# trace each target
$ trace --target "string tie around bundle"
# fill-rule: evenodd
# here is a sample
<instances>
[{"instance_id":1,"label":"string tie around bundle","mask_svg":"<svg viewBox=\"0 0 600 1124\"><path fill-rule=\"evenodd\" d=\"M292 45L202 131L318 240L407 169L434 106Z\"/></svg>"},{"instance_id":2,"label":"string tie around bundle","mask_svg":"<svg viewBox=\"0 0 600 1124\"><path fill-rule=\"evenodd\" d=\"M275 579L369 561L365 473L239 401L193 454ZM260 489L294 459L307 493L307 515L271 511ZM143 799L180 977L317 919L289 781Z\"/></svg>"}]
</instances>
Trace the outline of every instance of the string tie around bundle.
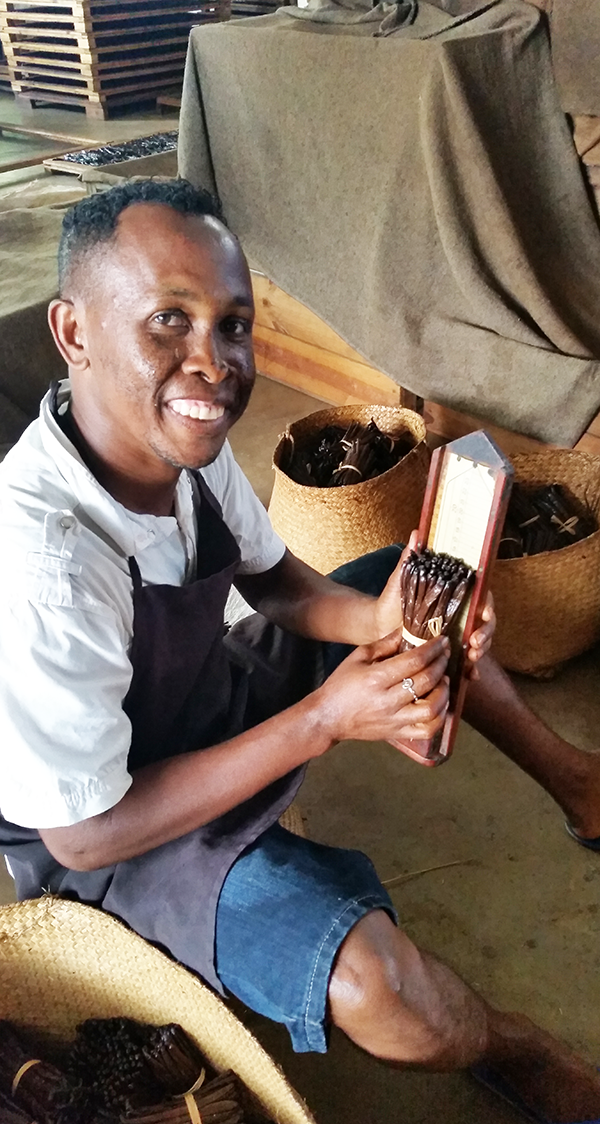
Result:
<instances>
[{"instance_id":1,"label":"string tie around bundle","mask_svg":"<svg viewBox=\"0 0 600 1124\"><path fill-rule=\"evenodd\" d=\"M356 466L351 464L347 464L343 463L333 470L332 477L344 471L348 470L353 471L362 479L363 475L362 471Z\"/></svg>"},{"instance_id":2,"label":"string tie around bundle","mask_svg":"<svg viewBox=\"0 0 600 1124\"><path fill-rule=\"evenodd\" d=\"M427 622L427 627L432 637L437 638L442 635L443 619L441 616L437 616ZM413 634L404 626L402 628L402 638L409 642L412 646L417 647L427 643L429 637L417 637Z\"/></svg>"},{"instance_id":3,"label":"string tie around bundle","mask_svg":"<svg viewBox=\"0 0 600 1124\"><path fill-rule=\"evenodd\" d=\"M202 1124L202 1117L195 1100L191 1093L184 1094L184 1099L188 1112L190 1118L191 1124Z\"/></svg>"},{"instance_id":4,"label":"string tie around bundle","mask_svg":"<svg viewBox=\"0 0 600 1124\"><path fill-rule=\"evenodd\" d=\"M186 1105L190 1119L193 1124L202 1124L202 1118L194 1097L194 1093L198 1091L204 1083L206 1075L205 1068L202 1068L199 1076L192 1086L182 1095Z\"/></svg>"},{"instance_id":5,"label":"string tie around bundle","mask_svg":"<svg viewBox=\"0 0 600 1124\"><path fill-rule=\"evenodd\" d=\"M41 1063L41 1059L30 1059L22 1064L16 1073L13 1079L11 1089L11 1095L14 1097L19 1084L22 1078L29 1069L34 1066Z\"/></svg>"},{"instance_id":6,"label":"string tie around bundle","mask_svg":"<svg viewBox=\"0 0 600 1124\"><path fill-rule=\"evenodd\" d=\"M537 514L522 522L518 524L521 529L531 525L540 520L540 516L541 515Z\"/></svg>"},{"instance_id":7,"label":"string tie around bundle","mask_svg":"<svg viewBox=\"0 0 600 1124\"><path fill-rule=\"evenodd\" d=\"M575 537L577 525L580 519L575 514L563 521L557 515L551 515L551 522L559 526L559 534L564 533L568 533Z\"/></svg>"},{"instance_id":8,"label":"string tie around bundle","mask_svg":"<svg viewBox=\"0 0 600 1124\"><path fill-rule=\"evenodd\" d=\"M423 638L414 636L405 626L402 626L402 638L415 647L421 646L427 642L427 638Z\"/></svg>"}]
</instances>

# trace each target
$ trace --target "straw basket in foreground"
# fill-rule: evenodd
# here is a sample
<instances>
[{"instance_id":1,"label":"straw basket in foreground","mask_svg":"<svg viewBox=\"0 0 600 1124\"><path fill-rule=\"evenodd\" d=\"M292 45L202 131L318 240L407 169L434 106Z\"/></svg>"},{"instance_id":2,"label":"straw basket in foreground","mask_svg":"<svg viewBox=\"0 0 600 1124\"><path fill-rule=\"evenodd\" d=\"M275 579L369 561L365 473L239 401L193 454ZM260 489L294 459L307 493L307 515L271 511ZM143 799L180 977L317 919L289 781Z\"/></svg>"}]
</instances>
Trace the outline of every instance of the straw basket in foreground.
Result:
<instances>
[{"instance_id":1,"label":"straw basket in foreground","mask_svg":"<svg viewBox=\"0 0 600 1124\"><path fill-rule=\"evenodd\" d=\"M407 539L411 530L418 526L429 466L429 452L425 443L426 427L421 415L407 409L377 405L349 406L319 410L290 425L279 441L273 456L275 480L269 511L272 525L292 552L320 572L327 573L346 562L378 548ZM373 479L355 484L329 488L318 488L295 483L283 469L292 441L297 448L310 436L329 425L349 426L353 421L367 426L371 419L386 433L397 437L408 430L417 442L414 448L393 468Z\"/></svg>"},{"instance_id":2,"label":"straw basket in foreground","mask_svg":"<svg viewBox=\"0 0 600 1124\"><path fill-rule=\"evenodd\" d=\"M116 920L94 908L51 897L0 907L0 1009L2 1017L51 1039L72 1040L78 1023L87 1018L123 1016L158 1025L176 1021L185 1029L217 1070L233 1069L260 1100L266 1113L278 1124L315 1124L314 1119L274 1062L223 1002L188 971L175 963Z\"/></svg>"},{"instance_id":3,"label":"straw basket in foreground","mask_svg":"<svg viewBox=\"0 0 600 1124\"><path fill-rule=\"evenodd\" d=\"M523 558L499 560L494 565L491 586L495 599L498 622L494 643L494 654L502 665L510 670L545 678L560 664L585 651L600 640L600 529L586 539L558 550ZM537 453L516 455L512 458L516 482L532 487L555 483L563 485L581 505L588 509L600 526L600 457L570 450L548 449Z\"/></svg>"}]
</instances>

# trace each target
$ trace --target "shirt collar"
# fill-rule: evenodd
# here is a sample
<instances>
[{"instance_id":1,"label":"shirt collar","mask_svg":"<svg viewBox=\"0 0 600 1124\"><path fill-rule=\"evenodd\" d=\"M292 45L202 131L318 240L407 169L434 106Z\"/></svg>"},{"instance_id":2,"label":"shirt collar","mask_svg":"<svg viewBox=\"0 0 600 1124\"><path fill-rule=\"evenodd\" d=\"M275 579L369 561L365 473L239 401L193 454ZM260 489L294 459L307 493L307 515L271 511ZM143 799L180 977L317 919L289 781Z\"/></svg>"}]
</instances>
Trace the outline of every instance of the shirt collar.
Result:
<instances>
[{"instance_id":1,"label":"shirt collar","mask_svg":"<svg viewBox=\"0 0 600 1124\"><path fill-rule=\"evenodd\" d=\"M155 545L172 534L176 522L188 533L193 523L194 515L192 487L187 472L182 472L177 483L175 499L175 517L146 515L137 516L112 497L99 483L86 465L75 447L64 433L53 415L51 407L52 390L42 400L40 411L40 438L45 451L55 464L61 476L88 516L115 544L127 558L151 545ZM71 397L70 381L65 379L59 383L57 403L59 409L67 407Z\"/></svg>"}]
</instances>

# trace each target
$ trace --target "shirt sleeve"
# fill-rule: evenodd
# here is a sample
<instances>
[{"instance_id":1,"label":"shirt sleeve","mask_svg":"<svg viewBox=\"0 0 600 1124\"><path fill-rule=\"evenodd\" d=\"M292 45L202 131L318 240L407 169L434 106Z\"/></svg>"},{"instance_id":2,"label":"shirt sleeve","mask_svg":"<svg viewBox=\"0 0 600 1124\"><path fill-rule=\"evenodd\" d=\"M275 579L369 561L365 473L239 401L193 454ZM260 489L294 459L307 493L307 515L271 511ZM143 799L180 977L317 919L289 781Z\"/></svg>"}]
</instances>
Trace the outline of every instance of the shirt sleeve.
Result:
<instances>
[{"instance_id":1,"label":"shirt sleeve","mask_svg":"<svg viewBox=\"0 0 600 1124\"><path fill-rule=\"evenodd\" d=\"M79 607L36 603L24 600L3 609L0 648L0 754L2 774L1 812L8 821L36 829L67 826L98 814L117 804L132 783L126 764L131 740L131 725L121 705L131 683L132 669L121 624L115 611L103 606L92 610Z\"/></svg>"},{"instance_id":2,"label":"shirt sleeve","mask_svg":"<svg viewBox=\"0 0 600 1124\"><path fill-rule=\"evenodd\" d=\"M230 445L226 442L221 452L212 465L202 470L203 477L221 506L224 521L238 542L241 554L240 573L260 573L269 570L279 562L285 553L285 544L273 529L266 511L253 490L247 478L235 460Z\"/></svg>"}]
</instances>

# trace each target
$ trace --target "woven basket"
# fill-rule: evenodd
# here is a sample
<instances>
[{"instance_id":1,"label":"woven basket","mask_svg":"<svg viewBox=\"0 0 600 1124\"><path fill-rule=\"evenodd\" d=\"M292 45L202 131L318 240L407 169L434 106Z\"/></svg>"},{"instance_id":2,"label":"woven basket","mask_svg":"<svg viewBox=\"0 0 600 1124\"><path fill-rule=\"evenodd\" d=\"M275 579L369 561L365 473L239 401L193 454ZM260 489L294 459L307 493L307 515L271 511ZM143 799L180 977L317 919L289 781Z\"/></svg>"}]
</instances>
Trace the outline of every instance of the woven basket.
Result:
<instances>
[{"instance_id":1,"label":"woven basket","mask_svg":"<svg viewBox=\"0 0 600 1124\"><path fill-rule=\"evenodd\" d=\"M89 1017L105 1018L123 1016L158 1025L177 1021L190 1035L217 1070L232 1068L258 1097L270 1118L280 1124L315 1124L314 1119L271 1058L220 999L190 973L110 916L94 908L49 896L0 908L0 1011L3 1018L55 1040L72 1040L78 1023Z\"/></svg>"},{"instance_id":2,"label":"woven basket","mask_svg":"<svg viewBox=\"0 0 600 1124\"><path fill-rule=\"evenodd\" d=\"M550 676L558 665L588 649L600 639L600 529L584 540L558 550L523 558L497 560L493 570L491 586L495 598L498 623L493 647L494 655L505 668L542 678ZM512 458L517 482L531 487L555 483L563 484L574 497L587 506L600 526L600 457L569 450L549 449L537 453L516 455Z\"/></svg>"},{"instance_id":3,"label":"woven basket","mask_svg":"<svg viewBox=\"0 0 600 1124\"><path fill-rule=\"evenodd\" d=\"M425 443L426 427L421 415L406 409L376 405L350 406L320 410L292 424L280 439L273 456L275 482L269 508L271 522L292 553L322 573L327 573L346 562L378 548L407 539L411 531L418 525L429 465L429 452ZM288 434L297 443L328 425L349 426L353 421L367 425L372 418L384 432L394 435L409 430L419 442L397 465L374 479L355 484L329 488L318 488L295 483L280 467L288 442Z\"/></svg>"}]
</instances>

